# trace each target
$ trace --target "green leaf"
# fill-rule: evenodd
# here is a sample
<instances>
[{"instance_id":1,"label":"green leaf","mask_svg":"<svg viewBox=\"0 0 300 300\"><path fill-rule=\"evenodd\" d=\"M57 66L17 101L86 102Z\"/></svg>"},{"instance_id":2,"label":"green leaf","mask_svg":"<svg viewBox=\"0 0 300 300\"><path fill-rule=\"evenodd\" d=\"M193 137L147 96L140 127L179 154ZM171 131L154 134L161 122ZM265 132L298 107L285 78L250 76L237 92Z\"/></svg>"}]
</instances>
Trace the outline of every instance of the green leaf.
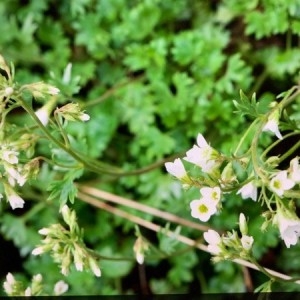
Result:
<instances>
[{"instance_id":1,"label":"green leaf","mask_svg":"<svg viewBox=\"0 0 300 300\"><path fill-rule=\"evenodd\" d=\"M79 170L74 170L67 172L61 180L55 180L50 183L47 189L47 190L51 192L49 196L48 200L57 200L61 203L60 204L61 207L69 201L73 204L75 199L75 197L77 194L77 189L74 183L74 180L79 178L83 173L83 169L77 169Z\"/></svg>"}]
</instances>

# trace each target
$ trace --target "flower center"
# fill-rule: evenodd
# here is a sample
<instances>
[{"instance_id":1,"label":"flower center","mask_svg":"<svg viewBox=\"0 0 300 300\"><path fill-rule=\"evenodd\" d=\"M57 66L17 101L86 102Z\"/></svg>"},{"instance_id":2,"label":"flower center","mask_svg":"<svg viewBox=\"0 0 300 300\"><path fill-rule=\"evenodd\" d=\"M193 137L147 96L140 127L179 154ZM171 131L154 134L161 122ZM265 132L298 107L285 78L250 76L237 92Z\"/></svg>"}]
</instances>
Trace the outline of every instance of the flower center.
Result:
<instances>
[{"instance_id":1,"label":"flower center","mask_svg":"<svg viewBox=\"0 0 300 300\"><path fill-rule=\"evenodd\" d=\"M208 207L206 205L202 204L200 205L199 205L198 209L201 214L209 212L208 211Z\"/></svg>"}]
</instances>

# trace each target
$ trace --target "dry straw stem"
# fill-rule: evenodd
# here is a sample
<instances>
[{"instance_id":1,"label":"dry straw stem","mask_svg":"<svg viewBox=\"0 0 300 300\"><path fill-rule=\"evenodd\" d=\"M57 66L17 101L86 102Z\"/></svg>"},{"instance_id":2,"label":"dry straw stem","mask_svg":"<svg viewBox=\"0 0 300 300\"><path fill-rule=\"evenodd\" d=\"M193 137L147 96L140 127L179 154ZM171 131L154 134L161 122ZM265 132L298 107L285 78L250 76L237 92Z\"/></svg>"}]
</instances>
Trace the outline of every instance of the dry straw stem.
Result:
<instances>
[{"instance_id":1,"label":"dry straw stem","mask_svg":"<svg viewBox=\"0 0 300 300\"><path fill-rule=\"evenodd\" d=\"M210 253L207 246L187 237L169 230L167 230L158 225L113 206L99 200L100 199L131 207L141 211L149 213L175 223L186 226L203 231L210 229L209 227L186 220L165 212L162 212L150 207L136 202L92 187L84 186L79 186L78 198L87 203L123 218L124 218L134 223L156 232L161 232L170 237L175 238L186 245L194 247L206 252ZM292 277L267 268L264 268L269 274L278 278L289 281L293 280ZM259 268L254 264L242 259L234 259L233 262L246 267L259 271ZM294 282L300 285L300 280L293 281ZM192 224L192 226L186 225L188 224Z\"/></svg>"},{"instance_id":2,"label":"dry straw stem","mask_svg":"<svg viewBox=\"0 0 300 300\"><path fill-rule=\"evenodd\" d=\"M179 217L173 214L159 210L157 209L126 198L115 195L92 187L86 186L79 186L80 191L98 198L111 202L129 207L166 220L177 224L195 229L202 231L206 231L211 228L207 226L190 221Z\"/></svg>"}]
</instances>

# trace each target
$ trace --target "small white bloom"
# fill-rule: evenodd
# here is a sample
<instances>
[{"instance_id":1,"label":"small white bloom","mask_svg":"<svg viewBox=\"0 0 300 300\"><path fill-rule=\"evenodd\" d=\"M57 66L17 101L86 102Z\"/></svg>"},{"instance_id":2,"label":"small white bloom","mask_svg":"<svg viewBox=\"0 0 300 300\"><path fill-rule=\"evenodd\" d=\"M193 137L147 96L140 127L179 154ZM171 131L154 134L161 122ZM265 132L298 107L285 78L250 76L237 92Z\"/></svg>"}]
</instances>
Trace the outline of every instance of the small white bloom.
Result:
<instances>
[{"instance_id":1,"label":"small white bloom","mask_svg":"<svg viewBox=\"0 0 300 300\"><path fill-rule=\"evenodd\" d=\"M35 112L35 114L43 125L46 126L48 124L49 120L49 113L46 107L43 107L39 109Z\"/></svg>"},{"instance_id":2,"label":"small white bloom","mask_svg":"<svg viewBox=\"0 0 300 300\"><path fill-rule=\"evenodd\" d=\"M48 235L50 232L49 228L43 228L39 230L38 233L42 235Z\"/></svg>"},{"instance_id":3,"label":"small white bloom","mask_svg":"<svg viewBox=\"0 0 300 300\"><path fill-rule=\"evenodd\" d=\"M8 284L12 285L16 283L16 281L13 275L9 272L6 276L6 280L8 283Z\"/></svg>"},{"instance_id":4,"label":"small white bloom","mask_svg":"<svg viewBox=\"0 0 300 300\"><path fill-rule=\"evenodd\" d=\"M218 152L210 146L209 145L201 134L198 134L197 138L197 142L198 146L194 145L192 149L188 150L186 153L186 157L184 157L185 160L198 166L201 167L202 171L208 173L210 173L214 171L219 165L220 164L216 161L217 155L218 157Z\"/></svg>"},{"instance_id":5,"label":"small white bloom","mask_svg":"<svg viewBox=\"0 0 300 300\"><path fill-rule=\"evenodd\" d=\"M68 287L69 287L67 283L66 283L62 280L61 280L57 282L54 287L54 294L57 296L64 294L66 291L67 293Z\"/></svg>"},{"instance_id":6,"label":"small white bloom","mask_svg":"<svg viewBox=\"0 0 300 300\"><path fill-rule=\"evenodd\" d=\"M91 269L93 272L95 276L100 277L101 275L101 271L97 263L94 259L90 258L89 260L89 264Z\"/></svg>"},{"instance_id":7,"label":"small white bloom","mask_svg":"<svg viewBox=\"0 0 300 300\"><path fill-rule=\"evenodd\" d=\"M74 253L73 252L75 267L77 271L83 271L83 262L80 248L75 248Z\"/></svg>"},{"instance_id":8,"label":"small white bloom","mask_svg":"<svg viewBox=\"0 0 300 300\"><path fill-rule=\"evenodd\" d=\"M283 239L285 243L287 248L290 248L291 245L296 245L298 238L300 235L300 220L295 218L292 219L285 215L279 210L276 216L276 221L279 228L281 238Z\"/></svg>"},{"instance_id":9,"label":"small white bloom","mask_svg":"<svg viewBox=\"0 0 300 300\"><path fill-rule=\"evenodd\" d=\"M269 119L265 125L262 130L265 131L270 131L276 135L278 139L282 139L283 138L279 130L278 125L278 121L274 119Z\"/></svg>"},{"instance_id":10,"label":"small white bloom","mask_svg":"<svg viewBox=\"0 0 300 300\"><path fill-rule=\"evenodd\" d=\"M220 246L222 242L222 240L218 232L215 231L211 229L208 230L208 231L203 234L203 236L205 240L208 244L208 250L213 254L220 254L221 250L221 248Z\"/></svg>"},{"instance_id":11,"label":"small white bloom","mask_svg":"<svg viewBox=\"0 0 300 300\"><path fill-rule=\"evenodd\" d=\"M247 251L249 251L252 247L254 240L252 236L244 235L243 235L241 239L241 243L243 248Z\"/></svg>"},{"instance_id":12,"label":"small white bloom","mask_svg":"<svg viewBox=\"0 0 300 300\"><path fill-rule=\"evenodd\" d=\"M143 253L139 252L140 253L136 253L136 260L139 264L143 264L144 262L144 257Z\"/></svg>"},{"instance_id":13,"label":"small white bloom","mask_svg":"<svg viewBox=\"0 0 300 300\"><path fill-rule=\"evenodd\" d=\"M49 85L48 84L48 88L47 93L51 95L56 95L61 91L59 89L53 86Z\"/></svg>"},{"instance_id":14,"label":"small white bloom","mask_svg":"<svg viewBox=\"0 0 300 300\"><path fill-rule=\"evenodd\" d=\"M43 279L42 275L40 273L33 276L33 281L35 281L37 283L41 283Z\"/></svg>"},{"instance_id":15,"label":"small white bloom","mask_svg":"<svg viewBox=\"0 0 300 300\"><path fill-rule=\"evenodd\" d=\"M18 195L16 194L10 194L12 195L8 195L8 200L13 210L14 209L19 208L23 208L24 206L25 201Z\"/></svg>"},{"instance_id":16,"label":"small white bloom","mask_svg":"<svg viewBox=\"0 0 300 300\"><path fill-rule=\"evenodd\" d=\"M292 180L296 183L300 183L300 170L299 159L300 158L296 157L290 161L290 176L291 180Z\"/></svg>"},{"instance_id":17,"label":"small white bloom","mask_svg":"<svg viewBox=\"0 0 300 300\"><path fill-rule=\"evenodd\" d=\"M291 189L295 184L296 183L292 180L288 178L288 174L287 171L280 171L271 179L269 188L274 192L280 197L284 194L285 191Z\"/></svg>"},{"instance_id":18,"label":"small white bloom","mask_svg":"<svg viewBox=\"0 0 300 300\"><path fill-rule=\"evenodd\" d=\"M30 287L26 288L26 289L24 293L24 296L28 297L32 296L32 292Z\"/></svg>"},{"instance_id":19,"label":"small white bloom","mask_svg":"<svg viewBox=\"0 0 300 300\"><path fill-rule=\"evenodd\" d=\"M200 192L203 197L211 201L216 204L218 204L221 198L221 191L220 187L217 186L212 188L210 187L204 187L200 189Z\"/></svg>"},{"instance_id":20,"label":"small white bloom","mask_svg":"<svg viewBox=\"0 0 300 300\"><path fill-rule=\"evenodd\" d=\"M13 292L13 287L16 282L14 276L10 273L9 272L6 276L6 280L3 284L3 287L7 295L11 295Z\"/></svg>"},{"instance_id":21,"label":"small white bloom","mask_svg":"<svg viewBox=\"0 0 300 300\"><path fill-rule=\"evenodd\" d=\"M5 96L8 97L13 94L14 90L12 87L6 87L4 91Z\"/></svg>"},{"instance_id":22,"label":"small white bloom","mask_svg":"<svg viewBox=\"0 0 300 300\"><path fill-rule=\"evenodd\" d=\"M18 162L18 158L19 152L11 150L3 150L2 155L2 159L11 164L17 164Z\"/></svg>"},{"instance_id":23,"label":"small white bloom","mask_svg":"<svg viewBox=\"0 0 300 300\"><path fill-rule=\"evenodd\" d=\"M90 116L89 115L85 113L81 113L79 116L79 119L82 121L86 121L90 120Z\"/></svg>"},{"instance_id":24,"label":"small white bloom","mask_svg":"<svg viewBox=\"0 0 300 300\"><path fill-rule=\"evenodd\" d=\"M257 199L257 188L254 183L255 182L251 181L243 186L242 188L238 190L237 194L241 194L242 198L245 199L250 198L254 201L258 200Z\"/></svg>"},{"instance_id":25,"label":"small white bloom","mask_svg":"<svg viewBox=\"0 0 300 300\"><path fill-rule=\"evenodd\" d=\"M33 250L31 254L35 256L39 255L45 252L43 251L45 250L43 246L40 246L34 249Z\"/></svg>"},{"instance_id":26,"label":"small white bloom","mask_svg":"<svg viewBox=\"0 0 300 300\"><path fill-rule=\"evenodd\" d=\"M215 214L217 210L216 207L215 203L209 199L203 198L199 200L194 200L190 203L191 213L192 217L197 218L204 222L208 221L211 216L211 215Z\"/></svg>"},{"instance_id":27,"label":"small white bloom","mask_svg":"<svg viewBox=\"0 0 300 300\"><path fill-rule=\"evenodd\" d=\"M184 166L181 160L181 159L178 158L173 161L175 162L169 162L165 163L166 170L172 175L179 179L183 178L188 175L187 174Z\"/></svg>"},{"instance_id":28,"label":"small white bloom","mask_svg":"<svg viewBox=\"0 0 300 300\"><path fill-rule=\"evenodd\" d=\"M15 182L16 180L19 186L23 186L27 179L26 178L26 177L20 174L19 171L14 168L10 166L5 164L4 167L5 167L5 171L7 172L9 176L8 175L8 180L11 186L15 186Z\"/></svg>"}]
</instances>

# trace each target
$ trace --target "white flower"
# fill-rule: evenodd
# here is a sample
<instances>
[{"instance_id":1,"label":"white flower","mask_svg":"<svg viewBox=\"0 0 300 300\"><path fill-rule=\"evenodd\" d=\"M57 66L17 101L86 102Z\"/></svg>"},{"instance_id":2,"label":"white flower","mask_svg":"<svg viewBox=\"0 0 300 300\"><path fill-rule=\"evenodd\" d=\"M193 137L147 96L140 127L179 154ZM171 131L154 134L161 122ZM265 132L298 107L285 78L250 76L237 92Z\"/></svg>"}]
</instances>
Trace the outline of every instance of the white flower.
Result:
<instances>
[{"instance_id":1,"label":"white flower","mask_svg":"<svg viewBox=\"0 0 300 300\"><path fill-rule=\"evenodd\" d=\"M2 155L2 159L11 164L17 164L18 162L18 158L19 152L11 150L3 150Z\"/></svg>"},{"instance_id":2,"label":"white flower","mask_svg":"<svg viewBox=\"0 0 300 300\"><path fill-rule=\"evenodd\" d=\"M173 161L175 162L169 162L165 163L165 165L167 172L179 179L186 177L187 175L185 168L182 162L179 158L178 158Z\"/></svg>"},{"instance_id":3,"label":"white flower","mask_svg":"<svg viewBox=\"0 0 300 300\"><path fill-rule=\"evenodd\" d=\"M251 248L253 244L254 240L252 236L244 235L243 235L241 239L241 243L243 248L247 251L249 251Z\"/></svg>"},{"instance_id":4,"label":"white flower","mask_svg":"<svg viewBox=\"0 0 300 300\"><path fill-rule=\"evenodd\" d=\"M186 157L184 157L185 160L198 166L201 167L202 171L208 173L210 173L214 171L219 165L219 163L214 159L218 157L218 152L210 146L209 145L201 134L198 134L197 138L197 142L198 146L194 145L192 149L188 150L186 153Z\"/></svg>"},{"instance_id":5,"label":"white flower","mask_svg":"<svg viewBox=\"0 0 300 300\"><path fill-rule=\"evenodd\" d=\"M54 294L57 296L64 294L66 291L67 293L68 287L69 287L67 283L66 283L62 280L61 280L57 282L54 287Z\"/></svg>"},{"instance_id":6,"label":"white flower","mask_svg":"<svg viewBox=\"0 0 300 300\"><path fill-rule=\"evenodd\" d=\"M218 204L221 198L221 189L217 186L213 188L209 187L204 187L200 189L200 192L203 197L211 201L216 204Z\"/></svg>"},{"instance_id":7,"label":"white flower","mask_svg":"<svg viewBox=\"0 0 300 300\"><path fill-rule=\"evenodd\" d=\"M11 295L13 291L13 287L16 282L14 276L10 273L9 272L6 276L6 281L3 283L3 287L6 293L6 294Z\"/></svg>"},{"instance_id":8,"label":"white flower","mask_svg":"<svg viewBox=\"0 0 300 300\"><path fill-rule=\"evenodd\" d=\"M28 297L32 296L32 292L30 287L26 288L26 289L24 293L24 296Z\"/></svg>"},{"instance_id":9,"label":"white flower","mask_svg":"<svg viewBox=\"0 0 300 300\"><path fill-rule=\"evenodd\" d=\"M197 218L204 222L208 221L211 216L211 215L215 214L217 210L216 207L215 203L210 200L212 199L201 198L203 199L198 200L194 200L190 203L191 213L192 217Z\"/></svg>"},{"instance_id":10,"label":"white flower","mask_svg":"<svg viewBox=\"0 0 300 300\"><path fill-rule=\"evenodd\" d=\"M35 256L39 255L45 252L45 248L42 246L38 246L40 247L36 247L35 250L34 248L31 254Z\"/></svg>"},{"instance_id":11,"label":"white flower","mask_svg":"<svg viewBox=\"0 0 300 300\"><path fill-rule=\"evenodd\" d=\"M89 115L85 113L81 113L79 116L79 119L82 121L86 121L90 120L90 116Z\"/></svg>"},{"instance_id":12,"label":"white flower","mask_svg":"<svg viewBox=\"0 0 300 300\"><path fill-rule=\"evenodd\" d=\"M279 209L278 212L276 216L276 221L279 228L281 238L283 239L285 243L287 248L290 248L291 245L296 245L298 238L300 235L300 220L295 218L290 218L282 213Z\"/></svg>"},{"instance_id":13,"label":"white flower","mask_svg":"<svg viewBox=\"0 0 300 300\"><path fill-rule=\"evenodd\" d=\"M35 114L43 125L46 126L48 124L49 120L49 113L47 108L45 107L43 107L39 109L35 112Z\"/></svg>"},{"instance_id":14,"label":"white flower","mask_svg":"<svg viewBox=\"0 0 300 300\"><path fill-rule=\"evenodd\" d=\"M13 210L14 209L19 208L23 208L24 206L25 201L18 195L17 194L13 194L8 196L8 200Z\"/></svg>"},{"instance_id":15,"label":"white flower","mask_svg":"<svg viewBox=\"0 0 300 300\"><path fill-rule=\"evenodd\" d=\"M205 240L208 244L208 250L213 254L220 254L221 252L222 251L220 245L221 247L222 240L220 236L216 231L209 229L208 231L203 234L203 236Z\"/></svg>"},{"instance_id":16,"label":"white flower","mask_svg":"<svg viewBox=\"0 0 300 300\"><path fill-rule=\"evenodd\" d=\"M83 271L83 261L82 252L80 248L76 247L75 248L75 249L73 253L74 259L75 267L77 271Z\"/></svg>"},{"instance_id":17,"label":"white flower","mask_svg":"<svg viewBox=\"0 0 300 300\"><path fill-rule=\"evenodd\" d=\"M97 263L94 259L90 258L89 260L89 264L91 269L93 272L95 276L100 277L101 275L101 271Z\"/></svg>"},{"instance_id":18,"label":"white flower","mask_svg":"<svg viewBox=\"0 0 300 300\"><path fill-rule=\"evenodd\" d=\"M144 257L143 253L139 252L140 253L136 253L136 260L138 263L139 264L143 264L144 262Z\"/></svg>"},{"instance_id":19,"label":"white flower","mask_svg":"<svg viewBox=\"0 0 300 300\"><path fill-rule=\"evenodd\" d=\"M241 194L242 198L245 199L250 198L254 201L258 200L257 199L257 188L254 183L253 181L248 182L250 183L245 184L242 188L238 190L237 194Z\"/></svg>"},{"instance_id":20,"label":"white flower","mask_svg":"<svg viewBox=\"0 0 300 300\"><path fill-rule=\"evenodd\" d=\"M49 85L48 86L47 93L51 95L57 95L60 91L59 89L53 86Z\"/></svg>"},{"instance_id":21,"label":"white flower","mask_svg":"<svg viewBox=\"0 0 300 300\"><path fill-rule=\"evenodd\" d=\"M42 235L48 235L50 233L50 229L48 228L43 228L39 230L38 233Z\"/></svg>"},{"instance_id":22,"label":"white flower","mask_svg":"<svg viewBox=\"0 0 300 300\"><path fill-rule=\"evenodd\" d=\"M5 171L7 172L9 176L8 175L8 180L11 186L15 186L15 180L16 180L19 186L23 186L26 181L26 177L22 175L14 168L10 166L5 164L4 167L5 167Z\"/></svg>"},{"instance_id":23,"label":"white flower","mask_svg":"<svg viewBox=\"0 0 300 300\"><path fill-rule=\"evenodd\" d=\"M278 125L278 121L275 119L269 119L265 125L262 130L265 131L270 131L276 135L277 137L277 138L281 139L283 138L279 130Z\"/></svg>"},{"instance_id":24,"label":"white flower","mask_svg":"<svg viewBox=\"0 0 300 300\"><path fill-rule=\"evenodd\" d=\"M269 188L274 192L280 197L284 194L284 191L291 189L295 184L296 183L292 180L288 178L288 175L287 171L280 171L271 179Z\"/></svg>"},{"instance_id":25,"label":"white flower","mask_svg":"<svg viewBox=\"0 0 300 300\"><path fill-rule=\"evenodd\" d=\"M5 96L8 97L13 94L14 90L12 87L6 87L4 91Z\"/></svg>"},{"instance_id":26,"label":"white flower","mask_svg":"<svg viewBox=\"0 0 300 300\"><path fill-rule=\"evenodd\" d=\"M41 283L43 279L42 275L40 273L33 276L33 281L35 281L37 283Z\"/></svg>"},{"instance_id":27,"label":"white flower","mask_svg":"<svg viewBox=\"0 0 300 300\"><path fill-rule=\"evenodd\" d=\"M299 159L300 158L296 157L290 161L290 176L291 180L292 180L296 183L300 183L300 172Z\"/></svg>"}]
</instances>

